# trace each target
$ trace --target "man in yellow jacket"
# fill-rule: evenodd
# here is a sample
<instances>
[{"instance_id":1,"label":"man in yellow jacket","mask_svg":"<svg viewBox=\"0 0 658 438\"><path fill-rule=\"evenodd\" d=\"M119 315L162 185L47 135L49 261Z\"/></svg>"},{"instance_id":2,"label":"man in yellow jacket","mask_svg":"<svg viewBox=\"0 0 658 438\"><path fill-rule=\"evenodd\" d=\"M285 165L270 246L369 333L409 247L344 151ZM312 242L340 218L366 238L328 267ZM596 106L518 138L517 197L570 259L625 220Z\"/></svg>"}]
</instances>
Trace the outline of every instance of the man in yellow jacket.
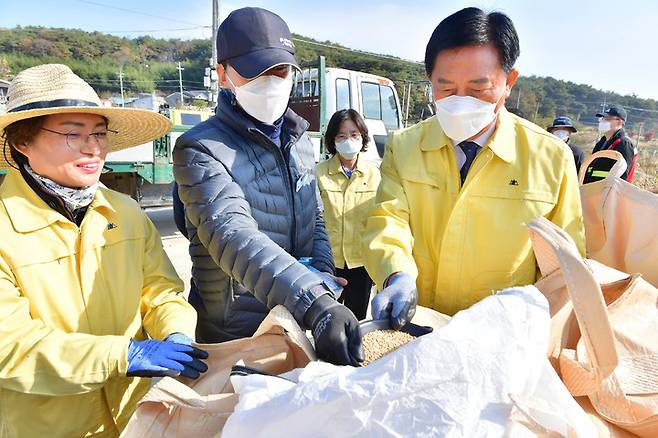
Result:
<instances>
[{"instance_id":1,"label":"man in yellow jacket","mask_svg":"<svg viewBox=\"0 0 658 438\"><path fill-rule=\"evenodd\" d=\"M195 332L196 312L184 299L182 283L164 251L157 230L136 202L127 196L99 186L98 182L107 152L151 141L169 131L171 122L155 112L103 107L93 89L64 65L35 66L18 74L9 86L7 113L0 116L0 135L3 139L0 168L9 170L0 191L0 437L117 437L151 383L146 377L185 375L193 379L208 368L199 360L208 355L190 345Z\"/></svg>"},{"instance_id":2,"label":"man in yellow jacket","mask_svg":"<svg viewBox=\"0 0 658 438\"><path fill-rule=\"evenodd\" d=\"M425 64L436 104L437 116L393 134L389 141L381 167L382 177L375 208L368 220L364 239L367 245L366 268L373 279L382 290L372 302L372 314L375 319L391 318L397 328L413 315L416 302L446 314L451 315L504 288L534 283L539 274L525 224L537 216L544 216L570 233L584 254L584 231L577 178L572 155L566 145L537 126L506 111L504 103L518 77L514 64L519 54L518 36L510 19L502 13L486 14L478 8L466 8L443 20L435 30L427 46Z\"/></svg>"}]
</instances>

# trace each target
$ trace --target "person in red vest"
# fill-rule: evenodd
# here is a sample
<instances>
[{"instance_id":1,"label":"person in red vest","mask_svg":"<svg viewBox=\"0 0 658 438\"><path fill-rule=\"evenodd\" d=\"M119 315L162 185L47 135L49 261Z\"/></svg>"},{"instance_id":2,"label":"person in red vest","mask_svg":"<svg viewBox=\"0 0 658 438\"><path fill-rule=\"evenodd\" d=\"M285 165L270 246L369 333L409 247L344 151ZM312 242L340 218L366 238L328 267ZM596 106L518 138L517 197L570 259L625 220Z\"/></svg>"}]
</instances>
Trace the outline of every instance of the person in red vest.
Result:
<instances>
[{"instance_id":1,"label":"person in red vest","mask_svg":"<svg viewBox=\"0 0 658 438\"><path fill-rule=\"evenodd\" d=\"M627 169L621 178L632 183L637 161L637 148L633 145L631 140L625 133L624 126L627 119L627 112L622 106L611 106L603 112L596 115L599 119L599 130L603 135L596 144L592 152L593 153L603 150L614 150L620 152L626 161L627 165ZM596 166L590 166L587 172L593 176L596 173L603 175L601 172L607 173L614 163L610 163L608 159L600 159L593 162Z\"/></svg>"}]
</instances>

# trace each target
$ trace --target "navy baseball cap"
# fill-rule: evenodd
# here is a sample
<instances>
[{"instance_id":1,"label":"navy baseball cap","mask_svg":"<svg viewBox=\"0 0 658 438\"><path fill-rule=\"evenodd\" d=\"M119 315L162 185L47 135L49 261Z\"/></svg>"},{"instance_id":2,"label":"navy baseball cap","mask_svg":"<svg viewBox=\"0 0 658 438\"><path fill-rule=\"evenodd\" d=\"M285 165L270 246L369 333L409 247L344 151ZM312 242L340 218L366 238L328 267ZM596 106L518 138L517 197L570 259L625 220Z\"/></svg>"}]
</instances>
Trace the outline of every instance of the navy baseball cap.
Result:
<instances>
[{"instance_id":1,"label":"navy baseball cap","mask_svg":"<svg viewBox=\"0 0 658 438\"><path fill-rule=\"evenodd\" d=\"M571 119L567 116L557 116L554 120L551 126L547 127L548 131L561 128L570 130L575 133L577 130L573 124Z\"/></svg>"},{"instance_id":2,"label":"navy baseball cap","mask_svg":"<svg viewBox=\"0 0 658 438\"><path fill-rule=\"evenodd\" d=\"M625 109L623 107L619 106L611 106L602 113L598 113L597 112L596 117L603 117L608 116L613 117L617 117L625 121L627 120L627 113Z\"/></svg>"},{"instance_id":3,"label":"navy baseball cap","mask_svg":"<svg viewBox=\"0 0 658 438\"><path fill-rule=\"evenodd\" d=\"M298 67L294 56L295 50L291 32L283 19L272 12L261 8L251 7L245 7L234 11L220 24L217 34L217 63L228 62L243 78L250 79L256 77L272 67L285 64L289 64Z\"/></svg>"}]
</instances>

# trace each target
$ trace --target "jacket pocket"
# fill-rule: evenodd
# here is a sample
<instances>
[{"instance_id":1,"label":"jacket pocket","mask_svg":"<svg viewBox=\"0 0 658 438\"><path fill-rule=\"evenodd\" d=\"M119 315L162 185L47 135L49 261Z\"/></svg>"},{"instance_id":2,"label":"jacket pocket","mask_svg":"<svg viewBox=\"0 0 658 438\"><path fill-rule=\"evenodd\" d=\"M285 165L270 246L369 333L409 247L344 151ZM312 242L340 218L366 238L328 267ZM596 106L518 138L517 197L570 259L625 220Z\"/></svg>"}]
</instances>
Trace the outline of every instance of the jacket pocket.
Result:
<instances>
[{"instance_id":1,"label":"jacket pocket","mask_svg":"<svg viewBox=\"0 0 658 438\"><path fill-rule=\"evenodd\" d=\"M429 174L412 173L400 175L400 179L404 182L434 187L440 189L445 190L445 183L440 183L438 177L435 177Z\"/></svg>"}]
</instances>

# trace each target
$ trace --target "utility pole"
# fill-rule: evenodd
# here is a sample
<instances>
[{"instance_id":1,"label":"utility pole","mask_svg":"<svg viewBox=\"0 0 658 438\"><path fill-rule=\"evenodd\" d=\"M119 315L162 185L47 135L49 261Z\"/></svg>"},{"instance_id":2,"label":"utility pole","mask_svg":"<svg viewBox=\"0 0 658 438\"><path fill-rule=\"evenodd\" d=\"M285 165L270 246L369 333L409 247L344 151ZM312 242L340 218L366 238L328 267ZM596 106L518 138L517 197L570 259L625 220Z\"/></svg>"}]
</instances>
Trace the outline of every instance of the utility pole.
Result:
<instances>
[{"instance_id":1,"label":"utility pole","mask_svg":"<svg viewBox=\"0 0 658 438\"><path fill-rule=\"evenodd\" d=\"M119 78L120 82L121 98L121 107L124 107L125 105L124 93L123 82L123 78L122 65L120 65Z\"/></svg>"},{"instance_id":2,"label":"utility pole","mask_svg":"<svg viewBox=\"0 0 658 438\"><path fill-rule=\"evenodd\" d=\"M217 32L219 24L219 0L212 0L212 56L210 62L210 88L211 92L210 99L211 102L216 102L218 90L218 79L216 70L217 60Z\"/></svg>"},{"instance_id":3,"label":"utility pole","mask_svg":"<svg viewBox=\"0 0 658 438\"><path fill-rule=\"evenodd\" d=\"M540 106L540 101L538 98L536 109L533 120L533 122L537 122L536 121L538 115L538 111Z\"/></svg>"},{"instance_id":4,"label":"utility pole","mask_svg":"<svg viewBox=\"0 0 658 438\"><path fill-rule=\"evenodd\" d=\"M606 107L606 101L607 95L604 94L604 98L603 102L601 106L601 113L603 113L605 111Z\"/></svg>"},{"instance_id":5,"label":"utility pole","mask_svg":"<svg viewBox=\"0 0 658 438\"><path fill-rule=\"evenodd\" d=\"M519 86L518 89L518 93L517 98L516 109L519 109L520 103L521 92L521 88Z\"/></svg>"},{"instance_id":6,"label":"utility pole","mask_svg":"<svg viewBox=\"0 0 658 438\"><path fill-rule=\"evenodd\" d=\"M181 67L181 62L178 62L178 66L177 69L179 73L179 81L180 97L180 101L181 107L184 106L183 90L182 81L182 71L185 69Z\"/></svg>"},{"instance_id":7,"label":"utility pole","mask_svg":"<svg viewBox=\"0 0 658 438\"><path fill-rule=\"evenodd\" d=\"M407 128L410 103L411 95L411 90L413 83L409 81L408 88L408 92L405 88L406 94L405 92L406 97L405 102L406 110L405 108L404 125Z\"/></svg>"}]
</instances>

